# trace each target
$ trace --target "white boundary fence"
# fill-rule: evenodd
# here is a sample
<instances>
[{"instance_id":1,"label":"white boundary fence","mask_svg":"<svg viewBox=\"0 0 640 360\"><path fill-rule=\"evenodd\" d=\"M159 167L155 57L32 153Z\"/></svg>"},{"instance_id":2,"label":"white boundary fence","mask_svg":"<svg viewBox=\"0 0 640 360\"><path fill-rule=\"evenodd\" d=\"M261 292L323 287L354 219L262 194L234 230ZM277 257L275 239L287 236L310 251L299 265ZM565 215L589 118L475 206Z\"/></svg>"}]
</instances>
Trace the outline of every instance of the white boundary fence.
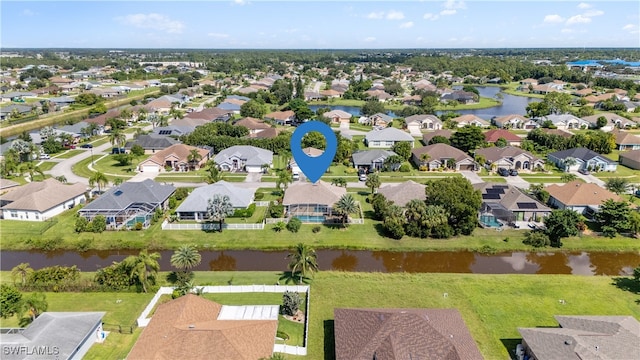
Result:
<instances>
[{"instance_id":1,"label":"white boundary fence","mask_svg":"<svg viewBox=\"0 0 640 360\"><path fill-rule=\"evenodd\" d=\"M161 228L164 230L197 230L210 231L219 230L219 224L215 223L170 223L166 220L162 222ZM244 224L246 223L223 223L223 229L228 230L260 230L264 229L265 223Z\"/></svg>"},{"instance_id":2,"label":"white boundary fence","mask_svg":"<svg viewBox=\"0 0 640 360\"><path fill-rule=\"evenodd\" d=\"M306 303L304 341L304 347L281 344L274 344L274 352L286 353L286 354L306 356L307 354L309 314L310 304L310 286L306 285L232 285L228 286L201 286L203 293L283 293L286 291L302 293L306 293ZM161 287L157 292L138 318L137 323L139 327L146 327L149 323L151 319L149 315L156 305L162 295L171 295L174 289L173 287Z\"/></svg>"}]
</instances>

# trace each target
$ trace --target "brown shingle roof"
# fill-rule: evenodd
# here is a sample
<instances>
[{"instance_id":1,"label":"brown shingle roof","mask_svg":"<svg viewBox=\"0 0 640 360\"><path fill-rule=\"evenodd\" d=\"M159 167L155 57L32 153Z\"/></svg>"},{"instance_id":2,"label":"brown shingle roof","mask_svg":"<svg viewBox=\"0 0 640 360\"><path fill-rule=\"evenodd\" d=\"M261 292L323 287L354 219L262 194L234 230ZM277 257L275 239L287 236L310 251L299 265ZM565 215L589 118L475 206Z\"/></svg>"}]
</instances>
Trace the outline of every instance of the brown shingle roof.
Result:
<instances>
[{"instance_id":1,"label":"brown shingle roof","mask_svg":"<svg viewBox=\"0 0 640 360\"><path fill-rule=\"evenodd\" d=\"M492 143L497 141L498 139L503 138L508 141L514 141L518 142L522 141L522 138L515 134L506 130L502 129L494 129L486 132L484 134L486 141Z\"/></svg>"},{"instance_id":2,"label":"brown shingle roof","mask_svg":"<svg viewBox=\"0 0 640 360\"><path fill-rule=\"evenodd\" d=\"M1 209L29 210L43 212L67 201L83 194L88 190L85 185L78 183L71 185L65 185L52 178L40 182L33 182L12 190L2 196L2 201L12 201Z\"/></svg>"},{"instance_id":3,"label":"brown shingle roof","mask_svg":"<svg viewBox=\"0 0 640 360\"><path fill-rule=\"evenodd\" d=\"M321 180L315 183L303 182L296 182L288 187L283 198L283 205L302 204L320 204L329 206L333 206L342 196L346 194L346 188L333 185L332 185Z\"/></svg>"},{"instance_id":4,"label":"brown shingle roof","mask_svg":"<svg viewBox=\"0 0 640 360\"><path fill-rule=\"evenodd\" d=\"M334 312L335 324L335 344L336 360L368 360L375 359L379 360L404 359L460 360L483 359L461 316L456 309L353 309L335 308Z\"/></svg>"},{"instance_id":5,"label":"brown shingle roof","mask_svg":"<svg viewBox=\"0 0 640 360\"><path fill-rule=\"evenodd\" d=\"M616 194L593 183L583 183L576 180L563 185L554 184L550 185L545 188L551 196L568 206L593 205L599 206L603 201L610 199L617 201L624 201L621 197Z\"/></svg>"},{"instance_id":6,"label":"brown shingle roof","mask_svg":"<svg viewBox=\"0 0 640 360\"><path fill-rule=\"evenodd\" d=\"M159 306L148 325L143 331L126 359L160 360L179 359L195 359L256 360L260 358L266 358L272 355L277 326L277 321L269 320L217 320L222 305L192 294L189 294Z\"/></svg>"},{"instance_id":7,"label":"brown shingle roof","mask_svg":"<svg viewBox=\"0 0 640 360\"><path fill-rule=\"evenodd\" d=\"M261 129L267 129L272 127L268 124L264 123L262 120L250 117L246 117L241 119L240 119L233 123L233 125L238 126L243 126L247 128L252 130Z\"/></svg>"},{"instance_id":8,"label":"brown shingle roof","mask_svg":"<svg viewBox=\"0 0 640 360\"><path fill-rule=\"evenodd\" d=\"M425 133L423 136L423 141L426 145L433 137L438 136L442 136L448 139L450 138L453 132L451 130L445 129L440 129L442 130L437 130L430 132Z\"/></svg>"},{"instance_id":9,"label":"brown shingle roof","mask_svg":"<svg viewBox=\"0 0 640 360\"><path fill-rule=\"evenodd\" d=\"M417 183L411 180L399 184L383 186L379 188L378 193L383 195L388 200L393 201L395 205L404 206L413 199L426 200L425 185Z\"/></svg>"},{"instance_id":10,"label":"brown shingle roof","mask_svg":"<svg viewBox=\"0 0 640 360\"><path fill-rule=\"evenodd\" d=\"M616 144L621 145L635 145L640 144L640 137L637 136L630 133L618 130L611 131L614 135L616 139Z\"/></svg>"},{"instance_id":11,"label":"brown shingle roof","mask_svg":"<svg viewBox=\"0 0 640 360\"><path fill-rule=\"evenodd\" d=\"M267 114L263 117L266 119L285 120L293 117L295 114L292 110L288 110L286 111L278 111Z\"/></svg>"},{"instance_id":12,"label":"brown shingle roof","mask_svg":"<svg viewBox=\"0 0 640 360\"><path fill-rule=\"evenodd\" d=\"M157 164L161 166L165 166L165 160L170 157L175 157L178 162L182 162L187 163L191 150L196 149L201 156L202 157L199 163L206 162L209 151L205 149L195 147L183 144L175 144L160 151L159 151L149 158L141 163L142 164L149 161Z\"/></svg>"},{"instance_id":13,"label":"brown shingle roof","mask_svg":"<svg viewBox=\"0 0 640 360\"><path fill-rule=\"evenodd\" d=\"M467 158L471 159L471 157L462 151L452 146L443 143L439 143L417 148L412 150L412 154L419 159L421 154L426 153L430 155L430 161L438 159L447 159L451 158L458 162Z\"/></svg>"}]
</instances>

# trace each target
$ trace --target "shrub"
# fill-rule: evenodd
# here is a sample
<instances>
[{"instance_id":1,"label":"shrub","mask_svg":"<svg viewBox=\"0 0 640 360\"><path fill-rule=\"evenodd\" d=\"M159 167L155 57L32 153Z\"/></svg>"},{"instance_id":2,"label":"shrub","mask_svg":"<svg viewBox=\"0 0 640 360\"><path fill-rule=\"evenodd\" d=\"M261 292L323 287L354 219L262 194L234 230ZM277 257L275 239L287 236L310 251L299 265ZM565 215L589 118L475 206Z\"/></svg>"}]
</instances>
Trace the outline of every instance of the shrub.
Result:
<instances>
[{"instance_id":1,"label":"shrub","mask_svg":"<svg viewBox=\"0 0 640 360\"><path fill-rule=\"evenodd\" d=\"M180 187L182 188L177 188L174 194L176 200L182 200L188 196L188 189L186 188Z\"/></svg>"},{"instance_id":2,"label":"shrub","mask_svg":"<svg viewBox=\"0 0 640 360\"><path fill-rule=\"evenodd\" d=\"M76 221L75 224L75 231L78 233L84 232L88 230L89 221L84 217L83 216L79 216Z\"/></svg>"},{"instance_id":3,"label":"shrub","mask_svg":"<svg viewBox=\"0 0 640 360\"><path fill-rule=\"evenodd\" d=\"M404 163L400 166L399 171L402 172L410 172L411 170L411 165L407 163Z\"/></svg>"},{"instance_id":4,"label":"shrub","mask_svg":"<svg viewBox=\"0 0 640 360\"><path fill-rule=\"evenodd\" d=\"M259 193L255 193L254 199L257 201L259 201L263 199L265 195L264 193L260 192Z\"/></svg>"},{"instance_id":5,"label":"shrub","mask_svg":"<svg viewBox=\"0 0 640 360\"><path fill-rule=\"evenodd\" d=\"M270 206L269 211L269 216L272 218L279 218L283 217L284 213L284 206L279 204L274 203Z\"/></svg>"},{"instance_id":6,"label":"shrub","mask_svg":"<svg viewBox=\"0 0 640 360\"><path fill-rule=\"evenodd\" d=\"M169 202L168 205L170 209L175 209L175 208L177 204L177 198L176 200L175 196L173 196L169 198Z\"/></svg>"},{"instance_id":7,"label":"shrub","mask_svg":"<svg viewBox=\"0 0 640 360\"><path fill-rule=\"evenodd\" d=\"M32 272L29 276L28 284L34 288L39 290L62 291L66 285L70 285L80 278L80 270L75 265L70 267L58 266L46 267Z\"/></svg>"},{"instance_id":8,"label":"shrub","mask_svg":"<svg viewBox=\"0 0 640 360\"><path fill-rule=\"evenodd\" d=\"M98 270L95 275L94 280L96 283L110 290L127 290L132 284L131 278L126 267L122 263L114 262L113 264L104 268Z\"/></svg>"},{"instance_id":9,"label":"shrub","mask_svg":"<svg viewBox=\"0 0 640 360\"><path fill-rule=\"evenodd\" d=\"M22 294L14 287L3 283L0 287L0 317L7 319L20 311L20 306L22 302Z\"/></svg>"},{"instance_id":10,"label":"shrub","mask_svg":"<svg viewBox=\"0 0 640 360\"><path fill-rule=\"evenodd\" d=\"M312 232L315 233L317 233L321 231L321 226L317 225L316 225L312 228Z\"/></svg>"},{"instance_id":11,"label":"shrub","mask_svg":"<svg viewBox=\"0 0 640 360\"><path fill-rule=\"evenodd\" d=\"M283 299L282 314L292 316L296 314L299 309L301 302L300 296L297 292L293 292L285 291L283 295Z\"/></svg>"},{"instance_id":12,"label":"shrub","mask_svg":"<svg viewBox=\"0 0 640 360\"><path fill-rule=\"evenodd\" d=\"M143 225L144 226L142 222L136 222L135 226L135 230L139 231L143 229Z\"/></svg>"},{"instance_id":13,"label":"shrub","mask_svg":"<svg viewBox=\"0 0 640 360\"><path fill-rule=\"evenodd\" d=\"M535 247L544 247L550 245L550 240L548 236L544 232L540 231L531 231L525 234L525 239L523 240L523 244L528 245Z\"/></svg>"},{"instance_id":14,"label":"shrub","mask_svg":"<svg viewBox=\"0 0 640 360\"><path fill-rule=\"evenodd\" d=\"M91 222L91 231L95 233L100 233L106 230L106 218L102 215L97 215Z\"/></svg>"},{"instance_id":15,"label":"shrub","mask_svg":"<svg viewBox=\"0 0 640 360\"><path fill-rule=\"evenodd\" d=\"M420 171L427 171L429 170L428 166L424 165L421 165L419 168Z\"/></svg>"},{"instance_id":16,"label":"shrub","mask_svg":"<svg viewBox=\"0 0 640 360\"><path fill-rule=\"evenodd\" d=\"M287 226L285 222L281 221L280 221L275 224L274 223L273 230L276 232L280 232L286 228Z\"/></svg>"},{"instance_id":17,"label":"shrub","mask_svg":"<svg viewBox=\"0 0 640 360\"><path fill-rule=\"evenodd\" d=\"M231 216L234 217L248 218L253 215L256 209L256 204L252 203L245 209L241 209L235 210L233 215Z\"/></svg>"},{"instance_id":18,"label":"shrub","mask_svg":"<svg viewBox=\"0 0 640 360\"><path fill-rule=\"evenodd\" d=\"M290 232L297 233L299 230L302 224L301 220L295 217L292 217L287 224L286 227Z\"/></svg>"}]
</instances>

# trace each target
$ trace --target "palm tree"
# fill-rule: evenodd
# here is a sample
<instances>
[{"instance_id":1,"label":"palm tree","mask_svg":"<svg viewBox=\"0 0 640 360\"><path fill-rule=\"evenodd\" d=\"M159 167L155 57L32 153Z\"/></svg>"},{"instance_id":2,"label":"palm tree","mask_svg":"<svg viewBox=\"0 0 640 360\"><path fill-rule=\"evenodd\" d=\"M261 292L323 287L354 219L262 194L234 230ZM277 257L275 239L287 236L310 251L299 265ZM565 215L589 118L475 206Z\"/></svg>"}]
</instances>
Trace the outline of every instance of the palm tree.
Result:
<instances>
[{"instance_id":1,"label":"palm tree","mask_svg":"<svg viewBox=\"0 0 640 360\"><path fill-rule=\"evenodd\" d=\"M218 168L216 164L215 164L212 160L208 162L208 169L206 174L205 181L209 184L215 183L223 179L222 175Z\"/></svg>"},{"instance_id":2,"label":"palm tree","mask_svg":"<svg viewBox=\"0 0 640 360\"><path fill-rule=\"evenodd\" d=\"M358 205L354 198L351 194L344 194L338 201L334 206L335 211L342 216L342 223L343 227L346 227L349 214L354 213L358 211Z\"/></svg>"},{"instance_id":3,"label":"palm tree","mask_svg":"<svg viewBox=\"0 0 640 360\"><path fill-rule=\"evenodd\" d=\"M113 182L114 186L116 186L121 184L125 181L121 178L119 177L115 177L117 178L114 178Z\"/></svg>"},{"instance_id":4,"label":"palm tree","mask_svg":"<svg viewBox=\"0 0 640 360\"><path fill-rule=\"evenodd\" d=\"M108 178L103 173L99 172L94 172L90 178L89 179L89 184L92 188L95 185L99 186L98 187L98 192L101 193L102 187L107 185L108 183Z\"/></svg>"},{"instance_id":5,"label":"palm tree","mask_svg":"<svg viewBox=\"0 0 640 360\"><path fill-rule=\"evenodd\" d=\"M30 178L30 181L33 182L34 180L34 174L39 174L40 176L44 176L44 174L40 167L36 165L35 166L33 162L23 162L19 167L19 171L21 174L28 173Z\"/></svg>"},{"instance_id":6,"label":"palm tree","mask_svg":"<svg viewBox=\"0 0 640 360\"><path fill-rule=\"evenodd\" d=\"M171 257L170 261L171 265L185 272L195 267L200 264L201 260L201 256L193 245L185 245L177 249Z\"/></svg>"},{"instance_id":7,"label":"palm tree","mask_svg":"<svg viewBox=\"0 0 640 360\"><path fill-rule=\"evenodd\" d=\"M577 164L577 160L575 158L571 157L567 157L564 161L564 169L567 173L569 171L570 167L571 167Z\"/></svg>"},{"instance_id":8,"label":"palm tree","mask_svg":"<svg viewBox=\"0 0 640 360\"><path fill-rule=\"evenodd\" d=\"M187 157L188 163L189 163L191 168L194 170L197 163L201 160L202 160L202 156L198 151L198 149L192 149Z\"/></svg>"},{"instance_id":9,"label":"palm tree","mask_svg":"<svg viewBox=\"0 0 640 360\"><path fill-rule=\"evenodd\" d=\"M234 210L228 195L223 195L215 194L208 202L207 210L209 217L210 221L219 221L219 231L222 232L222 229L225 218L233 214Z\"/></svg>"},{"instance_id":10,"label":"palm tree","mask_svg":"<svg viewBox=\"0 0 640 360\"><path fill-rule=\"evenodd\" d=\"M65 184L69 181L67 179L64 175L60 175L60 176L55 177L56 180L64 184Z\"/></svg>"},{"instance_id":11,"label":"palm tree","mask_svg":"<svg viewBox=\"0 0 640 360\"><path fill-rule=\"evenodd\" d=\"M283 194L286 189L287 189L289 184L293 182L293 178L291 173L287 170L279 170L277 174L278 176L277 180L276 181L276 186L279 190L282 185L283 187Z\"/></svg>"},{"instance_id":12,"label":"palm tree","mask_svg":"<svg viewBox=\"0 0 640 360\"><path fill-rule=\"evenodd\" d=\"M424 153L420 155L421 166L428 166L428 162L431 157L428 153Z\"/></svg>"},{"instance_id":13,"label":"palm tree","mask_svg":"<svg viewBox=\"0 0 640 360\"><path fill-rule=\"evenodd\" d=\"M26 313L28 314L29 323L36 319L39 315L47 310L48 304L44 293L33 293L22 300L22 306L23 314Z\"/></svg>"},{"instance_id":14,"label":"palm tree","mask_svg":"<svg viewBox=\"0 0 640 360\"><path fill-rule=\"evenodd\" d=\"M367 187L371 188L371 193L374 194L375 189L380 187L381 183L379 176L379 175L374 173L374 174L369 175L365 183Z\"/></svg>"},{"instance_id":15,"label":"palm tree","mask_svg":"<svg viewBox=\"0 0 640 360\"><path fill-rule=\"evenodd\" d=\"M160 253L153 253L149 254L146 250L142 250L138 256L131 255L123 260L123 264L128 270L130 278L138 283L142 288L143 292L147 293L147 286L151 284L155 284L155 278L160 267L158 261L160 258Z\"/></svg>"},{"instance_id":16,"label":"palm tree","mask_svg":"<svg viewBox=\"0 0 640 360\"><path fill-rule=\"evenodd\" d=\"M567 183L576 180L577 176L574 174L568 173L561 175L561 181Z\"/></svg>"},{"instance_id":17,"label":"palm tree","mask_svg":"<svg viewBox=\"0 0 640 360\"><path fill-rule=\"evenodd\" d=\"M114 146L118 147L122 147L122 146L126 140L126 135L119 129L112 129L110 134L109 137L110 143Z\"/></svg>"},{"instance_id":18,"label":"palm tree","mask_svg":"<svg viewBox=\"0 0 640 360\"><path fill-rule=\"evenodd\" d=\"M21 283L23 287L26 283L27 278L34 270L31 268L29 263L20 263L20 264L14 267L11 272L11 275L14 282L15 283L16 278L19 277L21 278Z\"/></svg>"},{"instance_id":19,"label":"palm tree","mask_svg":"<svg viewBox=\"0 0 640 360\"><path fill-rule=\"evenodd\" d=\"M302 283L303 278L305 278L308 273L311 274L318 271L317 258L316 252L312 248L300 242L287 257L291 259L289 265L292 275L299 274L299 283Z\"/></svg>"}]
</instances>

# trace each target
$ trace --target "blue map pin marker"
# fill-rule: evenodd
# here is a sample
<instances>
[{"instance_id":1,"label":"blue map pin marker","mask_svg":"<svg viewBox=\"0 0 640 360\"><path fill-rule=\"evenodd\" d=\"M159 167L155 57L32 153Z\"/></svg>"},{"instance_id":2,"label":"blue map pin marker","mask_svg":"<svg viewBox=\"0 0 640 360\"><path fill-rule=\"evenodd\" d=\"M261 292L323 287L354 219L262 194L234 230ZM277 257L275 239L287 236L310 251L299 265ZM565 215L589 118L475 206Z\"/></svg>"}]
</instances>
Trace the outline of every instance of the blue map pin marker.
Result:
<instances>
[{"instance_id":1,"label":"blue map pin marker","mask_svg":"<svg viewBox=\"0 0 640 360\"><path fill-rule=\"evenodd\" d=\"M298 166L307 178L313 183L317 182L329 167L333 160L337 149L337 139L331 127L320 121L309 121L299 126L294 132L291 137L290 144L292 155ZM315 157L310 156L303 152L301 145L302 139L304 135L313 131L320 132L326 140L326 147L322 155Z\"/></svg>"}]
</instances>

